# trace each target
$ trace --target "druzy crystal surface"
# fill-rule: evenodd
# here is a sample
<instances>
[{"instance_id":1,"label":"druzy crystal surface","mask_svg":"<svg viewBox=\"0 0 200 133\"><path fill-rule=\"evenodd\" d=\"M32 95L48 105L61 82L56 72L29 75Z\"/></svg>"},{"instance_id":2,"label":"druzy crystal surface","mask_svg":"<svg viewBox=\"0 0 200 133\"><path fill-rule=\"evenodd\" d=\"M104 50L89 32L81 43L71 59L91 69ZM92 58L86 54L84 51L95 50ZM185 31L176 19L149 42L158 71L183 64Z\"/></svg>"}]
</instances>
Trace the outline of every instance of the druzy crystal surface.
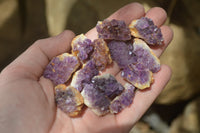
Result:
<instances>
[{"instance_id":1,"label":"druzy crystal surface","mask_svg":"<svg viewBox=\"0 0 200 133\"><path fill-rule=\"evenodd\" d=\"M139 89L144 89L150 87L150 85L152 82L153 81L152 72L147 69L143 70L139 70L135 68L137 67L134 65L130 65L128 66L122 70L121 74L124 79L125 79Z\"/></svg>"},{"instance_id":2,"label":"druzy crystal surface","mask_svg":"<svg viewBox=\"0 0 200 133\"><path fill-rule=\"evenodd\" d=\"M118 113L120 112L125 108L131 105L133 101L135 87L132 85L128 83L126 83L124 87L125 87L125 89L122 93L122 94L116 97L111 103L110 108L110 112L113 113Z\"/></svg>"},{"instance_id":3,"label":"druzy crystal surface","mask_svg":"<svg viewBox=\"0 0 200 133\"><path fill-rule=\"evenodd\" d=\"M118 20L112 19L114 20L109 21L111 20L104 20L103 22L99 21L96 26L97 31L98 33L98 37L100 38L112 40L121 40L125 41L126 40L130 40L131 38L131 34L129 29L126 25L124 21L120 20Z\"/></svg>"},{"instance_id":4,"label":"druzy crystal surface","mask_svg":"<svg viewBox=\"0 0 200 133\"><path fill-rule=\"evenodd\" d=\"M106 96L110 99L112 100L112 99L121 94L124 89L124 87L119 83L118 82L111 74L106 74L102 75L96 76L92 78L92 82L95 86L96 87Z\"/></svg>"},{"instance_id":5,"label":"druzy crystal surface","mask_svg":"<svg viewBox=\"0 0 200 133\"><path fill-rule=\"evenodd\" d=\"M110 102L109 98L106 97L98 88L99 87L97 87L93 84L85 84L85 85L81 93L84 99L84 104L88 106L93 112L99 116L101 116L107 114L109 111Z\"/></svg>"},{"instance_id":6,"label":"druzy crystal surface","mask_svg":"<svg viewBox=\"0 0 200 133\"><path fill-rule=\"evenodd\" d=\"M120 68L123 68L130 64L133 64L137 62L137 58L133 52L133 45L129 42L117 41L114 40L114 41L109 42L108 45L112 59L117 63Z\"/></svg>"},{"instance_id":7,"label":"druzy crystal surface","mask_svg":"<svg viewBox=\"0 0 200 133\"><path fill-rule=\"evenodd\" d=\"M76 56L78 56L78 57L82 63L83 62L86 61L89 57L89 56L93 50L92 41L86 37L82 34L77 36L72 40L71 47L72 45L72 54Z\"/></svg>"},{"instance_id":8,"label":"druzy crystal surface","mask_svg":"<svg viewBox=\"0 0 200 133\"><path fill-rule=\"evenodd\" d=\"M106 42L102 39L97 39L93 41L94 50L92 54L91 58L95 63L98 69L100 70L104 70L108 64L112 63L112 60L110 54L109 49Z\"/></svg>"},{"instance_id":9,"label":"druzy crystal surface","mask_svg":"<svg viewBox=\"0 0 200 133\"><path fill-rule=\"evenodd\" d=\"M82 107L84 102L83 98L79 91L72 87L71 86L67 87L67 86L63 84L60 84L55 87L55 100L57 104L57 107L61 109L62 111L66 113L70 116L76 116L80 114L81 112Z\"/></svg>"},{"instance_id":10,"label":"druzy crystal surface","mask_svg":"<svg viewBox=\"0 0 200 133\"><path fill-rule=\"evenodd\" d=\"M153 45L162 45L164 41L163 38L160 28L157 27L150 18L144 17L141 18L137 20L133 20L129 26L130 30L131 30L131 34L135 37L141 38L147 42L148 44Z\"/></svg>"},{"instance_id":11,"label":"druzy crystal surface","mask_svg":"<svg viewBox=\"0 0 200 133\"><path fill-rule=\"evenodd\" d=\"M158 58L156 56L151 50L145 42L140 39L134 39L133 47L134 47L133 53L134 53L137 58L137 63L133 64L130 64L122 70L122 77L131 83L139 89L144 89L150 87L150 85L153 81L153 77L152 72L154 73L160 70L160 62Z\"/></svg>"},{"instance_id":12,"label":"druzy crystal surface","mask_svg":"<svg viewBox=\"0 0 200 133\"><path fill-rule=\"evenodd\" d=\"M90 83L92 78L97 75L98 75L99 72L96 66L94 61L92 60L89 61L85 64L83 65L81 69L76 72L75 73L73 76L72 80L71 85L72 86L78 90L78 91L82 91L82 90L84 86L84 84L89 83Z\"/></svg>"},{"instance_id":13,"label":"druzy crystal surface","mask_svg":"<svg viewBox=\"0 0 200 133\"><path fill-rule=\"evenodd\" d=\"M67 53L65 53L55 57L54 57L46 67L43 75L45 76L43 77L50 79L56 85L64 83L69 79L74 71L78 68L80 64L77 57Z\"/></svg>"}]
</instances>

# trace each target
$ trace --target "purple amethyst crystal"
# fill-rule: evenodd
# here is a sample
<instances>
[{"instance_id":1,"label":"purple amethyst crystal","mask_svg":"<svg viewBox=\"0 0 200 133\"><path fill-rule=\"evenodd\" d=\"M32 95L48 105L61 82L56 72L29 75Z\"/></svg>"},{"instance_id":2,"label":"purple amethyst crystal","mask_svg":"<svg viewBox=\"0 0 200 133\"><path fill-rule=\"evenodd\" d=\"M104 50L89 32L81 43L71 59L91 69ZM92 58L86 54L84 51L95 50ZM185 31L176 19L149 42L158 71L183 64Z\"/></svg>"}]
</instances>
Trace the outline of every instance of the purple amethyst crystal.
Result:
<instances>
[{"instance_id":1,"label":"purple amethyst crystal","mask_svg":"<svg viewBox=\"0 0 200 133\"><path fill-rule=\"evenodd\" d=\"M152 78L152 72L147 69L141 70L137 70L136 66L134 65L130 65L128 66L122 70L121 75L122 77L132 84L139 89L144 89L151 86L149 85L151 84L153 79Z\"/></svg>"},{"instance_id":2,"label":"purple amethyst crystal","mask_svg":"<svg viewBox=\"0 0 200 133\"><path fill-rule=\"evenodd\" d=\"M118 82L111 74L106 74L102 75L93 77L92 82L102 93L110 99L112 100L113 99L118 95L120 95L124 89L124 87L119 83Z\"/></svg>"},{"instance_id":3,"label":"purple amethyst crystal","mask_svg":"<svg viewBox=\"0 0 200 133\"><path fill-rule=\"evenodd\" d=\"M108 46L107 48L107 43L102 39L97 39L93 41L94 50L92 55L91 57L92 61L93 59L96 65L99 70L104 70L108 64L112 63L112 60L110 54Z\"/></svg>"},{"instance_id":4,"label":"purple amethyst crystal","mask_svg":"<svg viewBox=\"0 0 200 133\"><path fill-rule=\"evenodd\" d=\"M60 84L55 87L55 100L57 104L57 107L61 109L64 112L70 116L76 116L80 114L81 112L82 107L84 102L82 101L84 101L82 96L79 91L78 91L74 88L70 86L68 88L67 86L63 84Z\"/></svg>"},{"instance_id":5,"label":"purple amethyst crystal","mask_svg":"<svg viewBox=\"0 0 200 133\"><path fill-rule=\"evenodd\" d=\"M81 93L84 99L84 101L85 105L86 105L90 108L91 108L93 112L99 116L101 116L107 114L109 112L110 100L97 88L99 87L97 87L93 84L85 84L83 89Z\"/></svg>"},{"instance_id":6,"label":"purple amethyst crystal","mask_svg":"<svg viewBox=\"0 0 200 133\"><path fill-rule=\"evenodd\" d=\"M156 55L155 55L145 42L139 39L134 39L134 45L133 43L134 50L135 51L133 51L137 58L137 62L136 67L139 71L140 70L148 69L154 73L159 71L160 69L160 62Z\"/></svg>"},{"instance_id":7,"label":"purple amethyst crystal","mask_svg":"<svg viewBox=\"0 0 200 133\"><path fill-rule=\"evenodd\" d=\"M78 68L80 64L76 56L71 55L67 53L65 53L53 58L48 65L47 65L43 75L45 76L43 77L50 79L56 85L61 84L67 82L67 81L71 76L74 71Z\"/></svg>"},{"instance_id":8,"label":"purple amethyst crystal","mask_svg":"<svg viewBox=\"0 0 200 133\"><path fill-rule=\"evenodd\" d=\"M91 40L86 37L82 34L78 36L77 36L73 39L71 44L72 46L72 54L76 56L78 56L78 58L79 58L81 62L83 62L89 58L89 56L93 50L93 48Z\"/></svg>"},{"instance_id":9,"label":"purple amethyst crystal","mask_svg":"<svg viewBox=\"0 0 200 133\"><path fill-rule=\"evenodd\" d=\"M98 37L100 38L112 40L122 40L120 41L130 40L131 38L131 34L129 29L126 25L124 21L120 20L116 20L114 19L110 21L108 20L104 20L103 22L99 21L96 26L97 31L98 33Z\"/></svg>"},{"instance_id":10,"label":"purple amethyst crystal","mask_svg":"<svg viewBox=\"0 0 200 133\"><path fill-rule=\"evenodd\" d=\"M108 45L112 59L116 62L117 62L118 66L121 68L123 68L130 64L132 64L137 62L137 59L133 52L133 45L128 43L126 43L122 41L112 41L108 43Z\"/></svg>"},{"instance_id":11,"label":"purple amethyst crystal","mask_svg":"<svg viewBox=\"0 0 200 133\"><path fill-rule=\"evenodd\" d=\"M85 83L90 83L92 78L97 75L98 75L99 72L95 65L95 64L93 60L88 61L86 64L84 64L82 68L76 72L75 73L73 76L72 80L71 85L72 86L78 90L78 91L82 91L83 88Z\"/></svg>"},{"instance_id":12,"label":"purple amethyst crystal","mask_svg":"<svg viewBox=\"0 0 200 133\"><path fill-rule=\"evenodd\" d=\"M122 111L125 107L127 107L132 104L133 100L135 87L132 85L127 83L126 85L125 83L125 90L120 94L122 95L117 96L111 103L110 108L110 112L113 113L118 113Z\"/></svg>"},{"instance_id":13,"label":"purple amethyst crystal","mask_svg":"<svg viewBox=\"0 0 200 133\"><path fill-rule=\"evenodd\" d=\"M129 26L130 30L131 30L131 34L135 37L138 37L144 39L148 44L153 45L162 45L164 41L160 28L155 25L154 25L153 21L149 18L145 17L141 17L143 18L137 20L133 20Z\"/></svg>"}]
</instances>

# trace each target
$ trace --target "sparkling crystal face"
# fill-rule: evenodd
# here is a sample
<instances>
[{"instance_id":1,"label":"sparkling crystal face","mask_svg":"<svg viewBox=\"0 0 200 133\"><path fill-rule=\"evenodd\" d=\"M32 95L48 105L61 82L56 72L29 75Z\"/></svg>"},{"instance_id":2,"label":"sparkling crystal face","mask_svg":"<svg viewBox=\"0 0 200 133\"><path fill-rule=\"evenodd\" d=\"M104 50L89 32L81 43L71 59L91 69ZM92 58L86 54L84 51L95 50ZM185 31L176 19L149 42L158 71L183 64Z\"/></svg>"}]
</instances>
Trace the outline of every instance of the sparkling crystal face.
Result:
<instances>
[{"instance_id":1,"label":"sparkling crystal face","mask_svg":"<svg viewBox=\"0 0 200 133\"><path fill-rule=\"evenodd\" d=\"M56 85L65 83L71 76L74 71L78 68L80 64L77 57L70 54L65 53L55 57L54 57L46 67L43 76L44 74L44 77L49 79Z\"/></svg>"},{"instance_id":2,"label":"sparkling crystal face","mask_svg":"<svg viewBox=\"0 0 200 133\"><path fill-rule=\"evenodd\" d=\"M92 109L93 112L99 116L101 116L107 114L109 111L110 101L94 84L85 84L85 85L81 93L84 99L84 101L85 105L86 105L91 109Z\"/></svg>"},{"instance_id":3,"label":"sparkling crystal face","mask_svg":"<svg viewBox=\"0 0 200 133\"><path fill-rule=\"evenodd\" d=\"M131 30L131 34L135 37L141 38L146 41L149 45L161 45L165 42L164 41L160 28L157 27L150 18L145 17L141 17L143 18L137 20L133 20L129 26L130 30Z\"/></svg>"},{"instance_id":4,"label":"sparkling crystal face","mask_svg":"<svg viewBox=\"0 0 200 133\"><path fill-rule=\"evenodd\" d=\"M129 43L121 41L112 41L108 43L108 45L112 59L117 63L120 68L123 68L130 64L135 64L137 62L137 58L133 52L133 45Z\"/></svg>"},{"instance_id":5,"label":"sparkling crystal face","mask_svg":"<svg viewBox=\"0 0 200 133\"><path fill-rule=\"evenodd\" d=\"M82 96L79 91L78 91L74 88L70 86L68 88L66 85L62 84L55 86L55 100L57 104L57 107L60 109L64 112L71 116L76 116L80 114L81 112L81 110L83 105L83 101L84 101Z\"/></svg>"},{"instance_id":6,"label":"sparkling crystal face","mask_svg":"<svg viewBox=\"0 0 200 133\"><path fill-rule=\"evenodd\" d=\"M125 89L122 94L116 97L111 103L110 108L110 112L116 114L114 113L118 113L120 112L125 108L131 105L133 101L135 87L132 85L128 83L126 83L124 87L125 87Z\"/></svg>"},{"instance_id":7,"label":"sparkling crystal face","mask_svg":"<svg viewBox=\"0 0 200 133\"><path fill-rule=\"evenodd\" d=\"M91 57L92 61L93 59L96 65L99 70L104 70L108 64L112 63L112 60L110 54L108 46L107 48L107 43L102 39L97 39L93 41L94 51Z\"/></svg>"},{"instance_id":8,"label":"sparkling crystal face","mask_svg":"<svg viewBox=\"0 0 200 133\"><path fill-rule=\"evenodd\" d=\"M89 57L91 53L93 50L92 41L86 37L82 34L77 36L72 40L71 46L72 44L72 54L76 56L78 56L78 57L81 62L85 62Z\"/></svg>"},{"instance_id":9,"label":"sparkling crystal face","mask_svg":"<svg viewBox=\"0 0 200 133\"><path fill-rule=\"evenodd\" d=\"M124 89L124 87L119 83L118 82L111 74L103 74L105 75L95 76L92 80L92 84L96 85L94 86L96 87L107 97L111 100L115 98L117 96L121 94Z\"/></svg>"},{"instance_id":10,"label":"sparkling crystal face","mask_svg":"<svg viewBox=\"0 0 200 133\"><path fill-rule=\"evenodd\" d=\"M120 40L124 41L132 39L131 38L131 34L129 29L126 25L124 21L120 20L116 20L114 19L110 21L108 20L104 20L103 22L99 21L97 24L96 28L98 33L98 37L106 40L108 39L109 40Z\"/></svg>"},{"instance_id":11,"label":"sparkling crystal face","mask_svg":"<svg viewBox=\"0 0 200 133\"><path fill-rule=\"evenodd\" d=\"M94 61L92 60L89 61L85 64L84 64L82 68L76 72L75 73L73 76L72 80L71 85L72 86L77 89L77 90L81 92L84 86L84 84L89 83L90 83L92 78L97 75L98 75L99 72L96 66Z\"/></svg>"}]
</instances>

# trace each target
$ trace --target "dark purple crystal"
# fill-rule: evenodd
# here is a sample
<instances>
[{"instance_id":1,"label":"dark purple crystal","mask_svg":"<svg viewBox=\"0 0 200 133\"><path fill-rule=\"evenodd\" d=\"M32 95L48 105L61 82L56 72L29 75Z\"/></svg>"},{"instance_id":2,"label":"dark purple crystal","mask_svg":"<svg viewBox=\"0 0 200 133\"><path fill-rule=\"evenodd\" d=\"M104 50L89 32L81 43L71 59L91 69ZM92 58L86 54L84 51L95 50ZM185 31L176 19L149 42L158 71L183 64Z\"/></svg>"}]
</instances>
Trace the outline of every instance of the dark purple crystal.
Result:
<instances>
[{"instance_id":1,"label":"dark purple crystal","mask_svg":"<svg viewBox=\"0 0 200 133\"><path fill-rule=\"evenodd\" d=\"M78 116L76 115L80 114L82 106L83 106L83 98L80 93L79 91L78 91L74 88L70 86L69 87L65 86L67 85L61 84L55 87L55 100L57 104L57 107L61 109L64 112L70 115L71 116Z\"/></svg>"},{"instance_id":2,"label":"dark purple crystal","mask_svg":"<svg viewBox=\"0 0 200 133\"><path fill-rule=\"evenodd\" d=\"M82 34L74 38L71 44L72 46L72 52L75 56L76 54L82 63L83 62L89 58L89 56L93 50L93 48L91 40L87 38Z\"/></svg>"},{"instance_id":3,"label":"dark purple crystal","mask_svg":"<svg viewBox=\"0 0 200 133\"><path fill-rule=\"evenodd\" d=\"M113 99L118 95L120 95L124 89L124 87L119 83L118 82L111 74L103 74L105 75L95 76L92 80L92 82L95 86L97 88L106 96L110 99L112 100Z\"/></svg>"},{"instance_id":4,"label":"dark purple crystal","mask_svg":"<svg viewBox=\"0 0 200 133\"><path fill-rule=\"evenodd\" d=\"M82 91L83 88L85 83L90 83L92 78L97 75L98 75L99 72L93 60L88 61L86 64L84 64L82 68L74 74L72 79L71 86L72 86L78 90L78 91Z\"/></svg>"},{"instance_id":5,"label":"dark purple crystal","mask_svg":"<svg viewBox=\"0 0 200 133\"><path fill-rule=\"evenodd\" d=\"M51 61L46 67L43 76L44 74L44 77L49 79L53 81L52 82L56 85L61 84L67 82L67 81L71 76L74 71L78 68L80 64L76 56L71 55L66 53L65 53L63 54L62 54L56 57L54 57Z\"/></svg>"},{"instance_id":6,"label":"dark purple crystal","mask_svg":"<svg viewBox=\"0 0 200 133\"><path fill-rule=\"evenodd\" d=\"M144 39L148 44L153 45L162 45L164 41L160 28L155 25L154 25L153 21L149 18L145 17L140 18L142 19L135 20L129 25L130 31L131 29L131 34L136 37L138 37Z\"/></svg>"},{"instance_id":7,"label":"dark purple crystal","mask_svg":"<svg viewBox=\"0 0 200 133\"><path fill-rule=\"evenodd\" d=\"M132 104L133 100L135 87L132 85L127 83L126 85L125 83L125 90L120 94L122 95L117 96L111 103L110 108L110 112L113 113L118 113L122 111L125 107L127 107Z\"/></svg>"},{"instance_id":8,"label":"dark purple crystal","mask_svg":"<svg viewBox=\"0 0 200 133\"><path fill-rule=\"evenodd\" d=\"M93 85L95 84L85 84L85 85L81 93L84 99L84 101L85 105L86 105L90 108L91 108L94 113L100 116L107 114L109 111L110 101L98 88Z\"/></svg>"},{"instance_id":9,"label":"dark purple crystal","mask_svg":"<svg viewBox=\"0 0 200 133\"><path fill-rule=\"evenodd\" d=\"M133 52L133 47L132 43L130 44L131 43L126 43L122 41L112 41L108 43L108 45L112 59L116 62L117 62L118 66L121 68L123 68L130 64L135 64L137 62L137 58Z\"/></svg>"},{"instance_id":10,"label":"dark purple crystal","mask_svg":"<svg viewBox=\"0 0 200 133\"><path fill-rule=\"evenodd\" d=\"M92 54L91 58L95 63L98 69L100 70L104 70L108 64L112 63L112 60L110 54L108 46L107 48L107 43L102 39L97 39L93 41L94 50Z\"/></svg>"},{"instance_id":11,"label":"dark purple crystal","mask_svg":"<svg viewBox=\"0 0 200 133\"><path fill-rule=\"evenodd\" d=\"M96 26L97 31L98 33L98 37L100 38L112 40L123 40L121 41L130 40L131 38L131 34L129 29L126 25L124 21L120 20L111 19L113 20L109 21L111 20L105 20L102 22L98 22Z\"/></svg>"}]
</instances>

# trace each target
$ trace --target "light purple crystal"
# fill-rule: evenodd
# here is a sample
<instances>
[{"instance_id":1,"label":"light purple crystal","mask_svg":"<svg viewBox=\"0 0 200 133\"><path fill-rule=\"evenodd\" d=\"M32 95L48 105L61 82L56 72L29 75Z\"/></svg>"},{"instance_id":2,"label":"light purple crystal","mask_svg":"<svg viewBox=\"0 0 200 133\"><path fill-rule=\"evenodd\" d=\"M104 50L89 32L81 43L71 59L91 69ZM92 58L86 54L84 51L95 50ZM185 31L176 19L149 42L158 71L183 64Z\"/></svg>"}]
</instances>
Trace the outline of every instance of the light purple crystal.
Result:
<instances>
[{"instance_id":1,"label":"light purple crystal","mask_svg":"<svg viewBox=\"0 0 200 133\"><path fill-rule=\"evenodd\" d=\"M110 108L110 112L113 113L118 113L120 112L125 108L131 105L133 101L135 87L132 85L127 83L126 85L125 83L125 90L120 94L122 95L117 96L111 103Z\"/></svg>"},{"instance_id":2,"label":"light purple crystal","mask_svg":"<svg viewBox=\"0 0 200 133\"><path fill-rule=\"evenodd\" d=\"M162 34L160 28L155 25L151 19L146 17L142 17L142 18L137 20L133 20L129 26L130 30L131 30L131 34L136 37L138 37L144 39L148 44L153 45L162 45L164 42Z\"/></svg>"},{"instance_id":3,"label":"light purple crystal","mask_svg":"<svg viewBox=\"0 0 200 133\"><path fill-rule=\"evenodd\" d=\"M137 64L136 62L135 66L137 69L138 70L143 70L148 69L154 73L159 71L160 69L160 62L159 60L149 47L147 45L145 42L139 39L135 39L133 46L134 48L133 53L136 55L137 59Z\"/></svg>"},{"instance_id":4,"label":"light purple crystal","mask_svg":"<svg viewBox=\"0 0 200 133\"><path fill-rule=\"evenodd\" d=\"M71 55L66 53L65 53L55 57L54 57L46 67L43 75L45 76L43 77L50 79L56 85L61 84L67 82L67 81L71 76L74 71L78 68L80 64L76 56Z\"/></svg>"},{"instance_id":5,"label":"light purple crystal","mask_svg":"<svg viewBox=\"0 0 200 133\"><path fill-rule=\"evenodd\" d=\"M102 22L98 22L96 28L98 33L98 37L100 38L112 40L123 40L121 41L130 40L131 38L131 34L129 29L126 25L124 21L120 20L111 19L113 20L109 21L111 20L105 20Z\"/></svg>"},{"instance_id":6,"label":"light purple crystal","mask_svg":"<svg viewBox=\"0 0 200 133\"><path fill-rule=\"evenodd\" d=\"M93 50L93 48L91 40L86 37L82 34L74 38L71 44L72 46L72 53L77 56L79 57L77 58L79 58L81 62L85 62L89 57L90 55Z\"/></svg>"},{"instance_id":7,"label":"light purple crystal","mask_svg":"<svg viewBox=\"0 0 200 133\"><path fill-rule=\"evenodd\" d=\"M81 93L84 99L84 101L85 105L86 105L90 108L91 108L93 112L99 116L101 116L107 114L109 112L110 100L97 88L99 87L95 87L94 84L85 84L85 85Z\"/></svg>"},{"instance_id":8,"label":"light purple crystal","mask_svg":"<svg viewBox=\"0 0 200 133\"><path fill-rule=\"evenodd\" d=\"M81 113L81 111L83 104L83 98L79 91L78 91L74 88L70 86L68 88L67 86L63 84L59 84L59 85L55 87L55 100L57 104L58 109L59 108L64 112L71 116L76 116Z\"/></svg>"},{"instance_id":9,"label":"light purple crystal","mask_svg":"<svg viewBox=\"0 0 200 133\"><path fill-rule=\"evenodd\" d=\"M110 54L108 46L107 48L107 43L102 39L97 39L93 41L94 50L92 54L91 58L95 63L98 69L100 70L104 70L108 64L112 63L112 60Z\"/></svg>"},{"instance_id":10,"label":"light purple crystal","mask_svg":"<svg viewBox=\"0 0 200 133\"><path fill-rule=\"evenodd\" d=\"M83 66L79 71L75 72L75 74L74 74L72 79L71 86L72 86L78 90L78 91L82 91L83 88L85 83L90 83L92 78L97 75L98 75L99 72L95 65L94 61L92 60L89 61L85 64Z\"/></svg>"},{"instance_id":11,"label":"light purple crystal","mask_svg":"<svg viewBox=\"0 0 200 133\"><path fill-rule=\"evenodd\" d=\"M137 69L135 65L130 65L128 66L122 70L121 74L124 79L125 79L135 86L139 89L143 89L149 87L152 82L152 72L147 69L143 70L137 70Z\"/></svg>"},{"instance_id":12,"label":"light purple crystal","mask_svg":"<svg viewBox=\"0 0 200 133\"><path fill-rule=\"evenodd\" d=\"M124 87L119 83L118 82L111 74L103 74L105 75L101 75L93 77L92 82L102 93L110 99L112 100L113 99L118 95L120 95L124 89Z\"/></svg>"},{"instance_id":13,"label":"light purple crystal","mask_svg":"<svg viewBox=\"0 0 200 133\"><path fill-rule=\"evenodd\" d=\"M108 43L108 45L112 59L117 63L120 68L123 68L130 64L133 64L137 62L137 59L134 53L133 52L133 47L132 42L130 45L130 42L126 42L126 43L122 41L112 41Z\"/></svg>"}]
</instances>

